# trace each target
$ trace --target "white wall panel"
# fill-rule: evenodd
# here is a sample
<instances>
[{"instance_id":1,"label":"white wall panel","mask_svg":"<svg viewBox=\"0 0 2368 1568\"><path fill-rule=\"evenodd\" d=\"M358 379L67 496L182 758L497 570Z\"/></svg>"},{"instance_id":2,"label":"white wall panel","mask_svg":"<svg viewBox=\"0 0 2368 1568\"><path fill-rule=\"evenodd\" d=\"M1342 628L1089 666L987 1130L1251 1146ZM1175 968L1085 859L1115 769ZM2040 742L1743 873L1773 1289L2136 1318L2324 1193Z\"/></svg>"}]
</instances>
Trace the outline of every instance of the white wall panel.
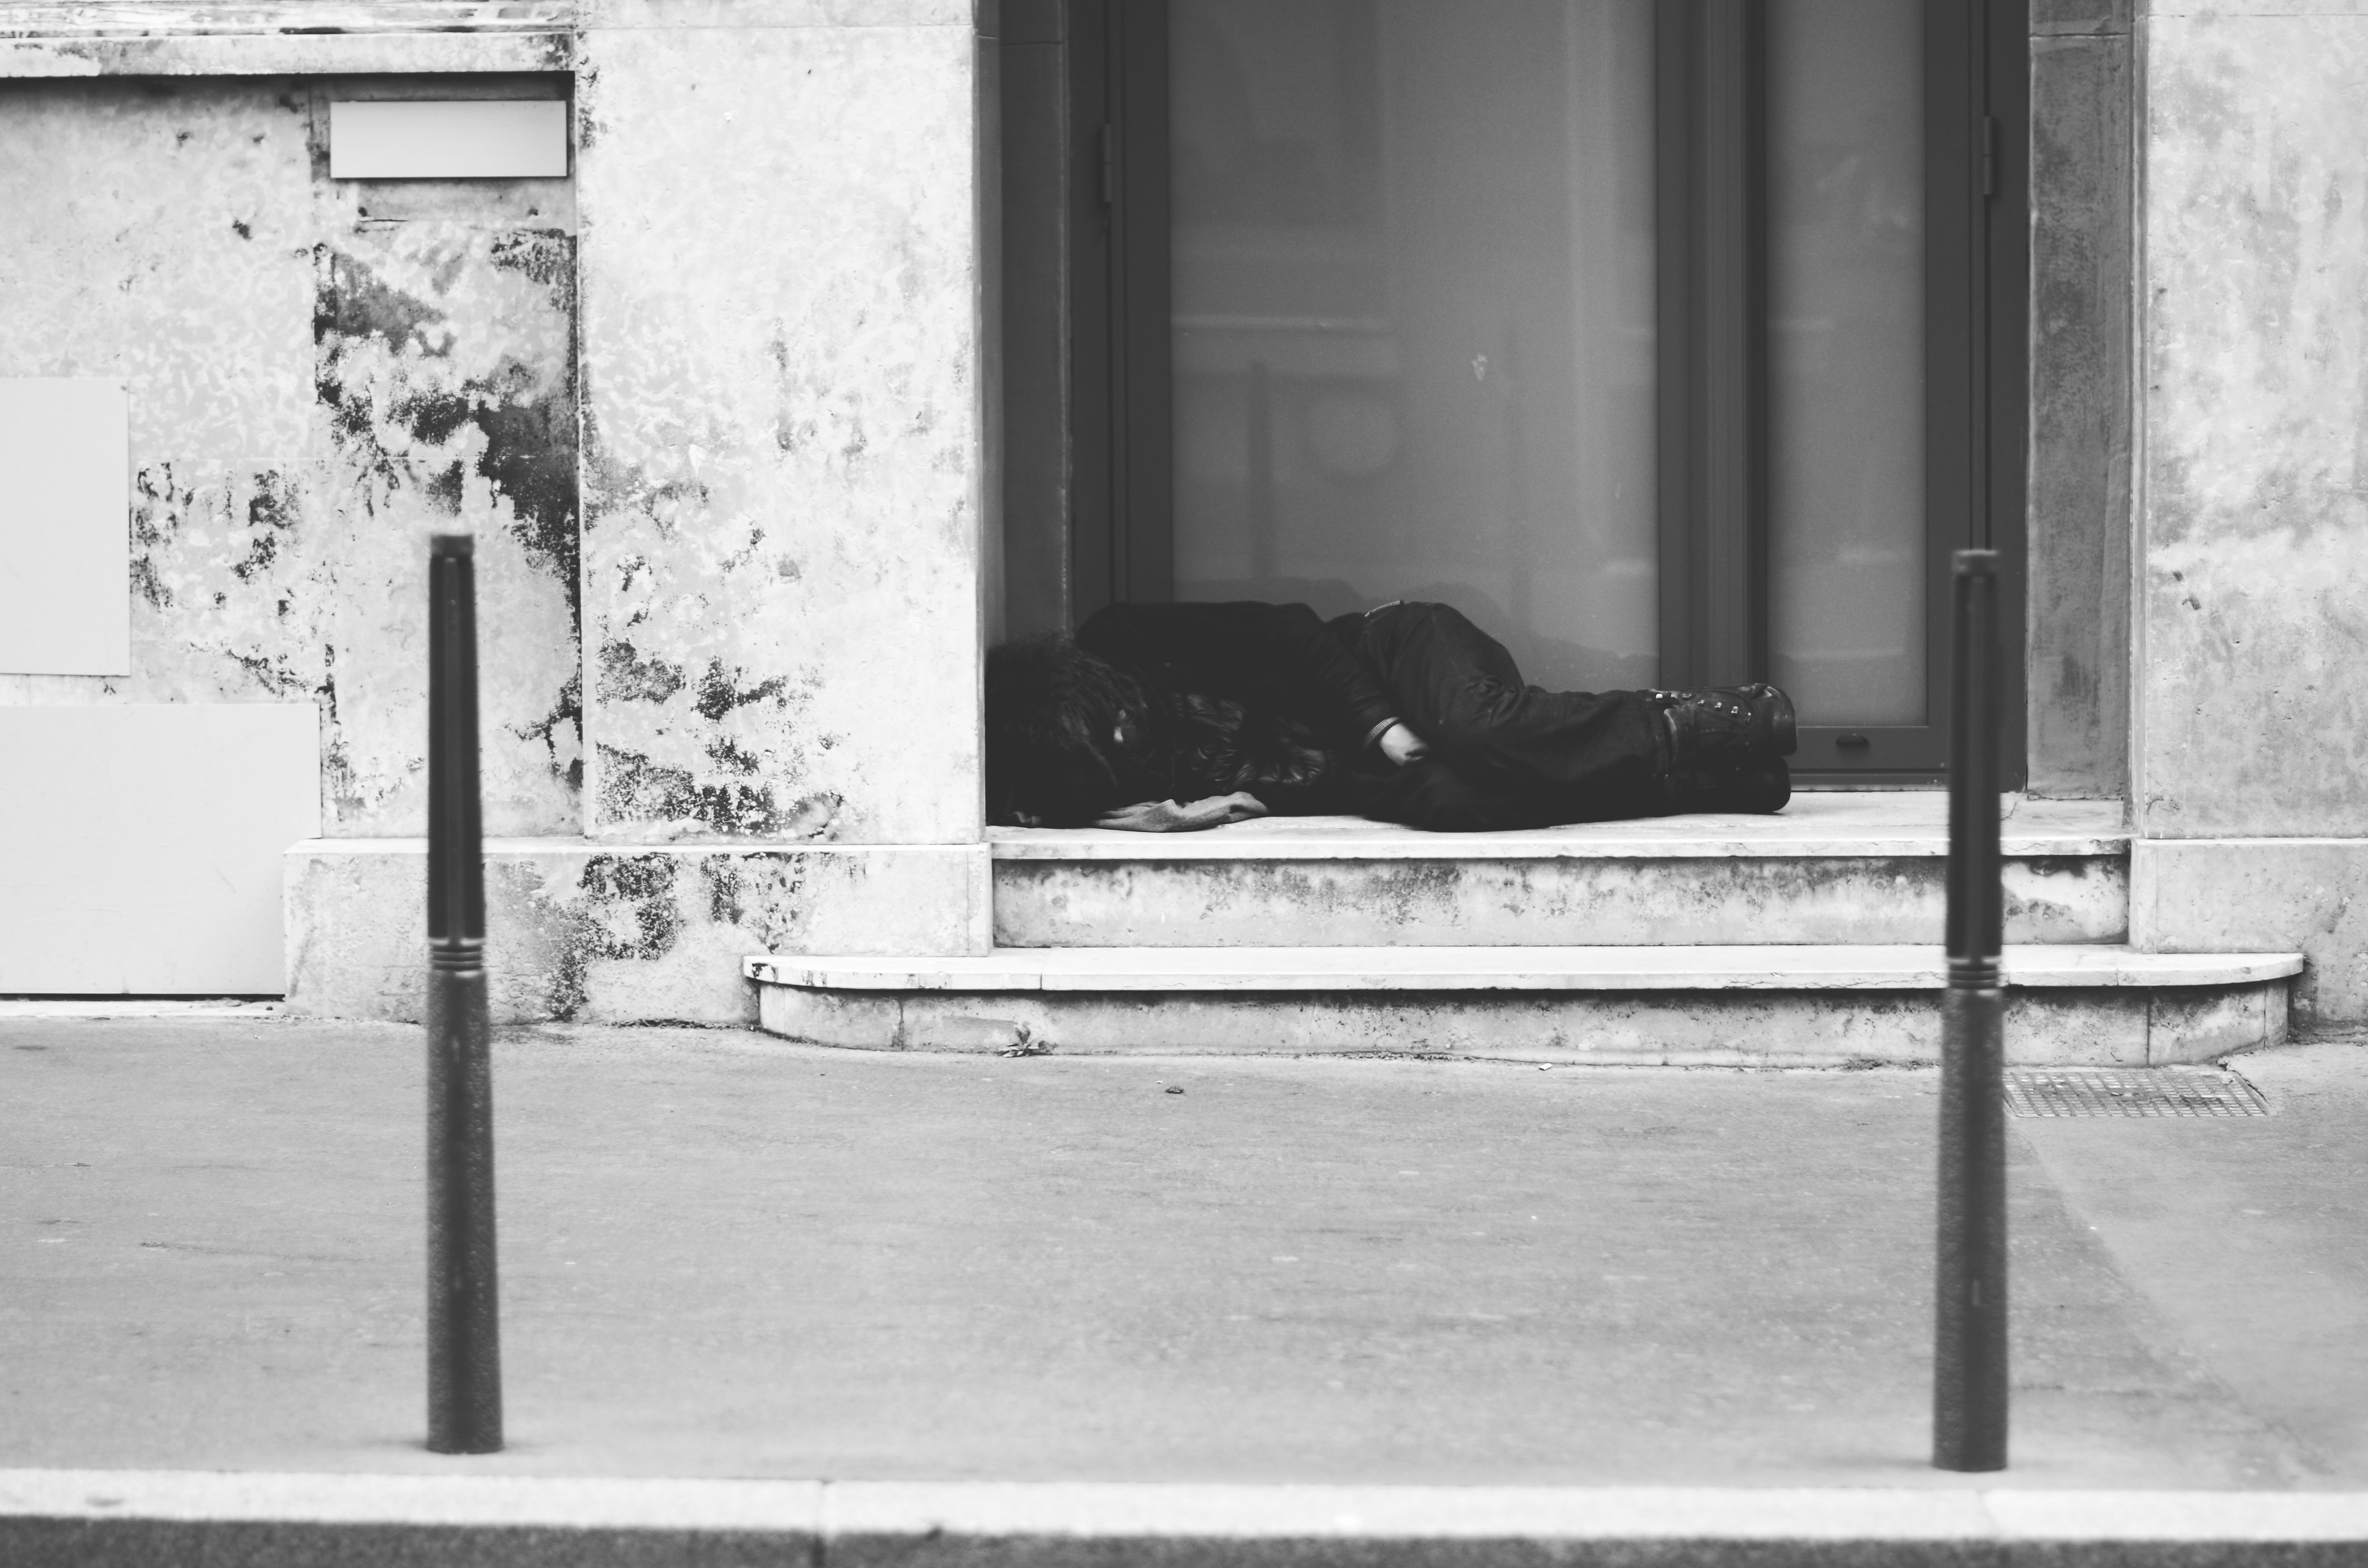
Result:
<instances>
[{"instance_id":1,"label":"white wall panel","mask_svg":"<svg viewBox=\"0 0 2368 1568\"><path fill-rule=\"evenodd\" d=\"M124 675L130 670L127 397L121 383L89 378L0 378L0 674Z\"/></svg>"},{"instance_id":2,"label":"white wall panel","mask_svg":"<svg viewBox=\"0 0 2368 1568\"><path fill-rule=\"evenodd\" d=\"M567 102L551 100L403 100L340 101L331 103L331 171L333 178L423 178L565 177L568 173Z\"/></svg>"},{"instance_id":3,"label":"white wall panel","mask_svg":"<svg viewBox=\"0 0 2368 1568\"><path fill-rule=\"evenodd\" d=\"M271 994L284 991L281 898L283 851L319 832L317 713L312 704L0 708L0 994Z\"/></svg>"}]
</instances>

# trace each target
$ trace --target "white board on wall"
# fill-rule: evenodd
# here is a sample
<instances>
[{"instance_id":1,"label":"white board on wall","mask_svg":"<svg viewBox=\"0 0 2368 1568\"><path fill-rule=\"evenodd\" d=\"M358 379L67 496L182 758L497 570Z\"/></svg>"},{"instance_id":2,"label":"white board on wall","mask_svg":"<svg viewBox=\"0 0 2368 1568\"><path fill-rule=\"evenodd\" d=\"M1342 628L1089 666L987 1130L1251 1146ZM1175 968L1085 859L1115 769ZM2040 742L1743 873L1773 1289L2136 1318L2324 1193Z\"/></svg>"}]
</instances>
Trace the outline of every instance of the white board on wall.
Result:
<instances>
[{"instance_id":1,"label":"white board on wall","mask_svg":"<svg viewBox=\"0 0 2368 1568\"><path fill-rule=\"evenodd\" d=\"M130 669L128 401L120 382L88 378L0 378L0 674L123 675Z\"/></svg>"},{"instance_id":2,"label":"white board on wall","mask_svg":"<svg viewBox=\"0 0 2368 1568\"><path fill-rule=\"evenodd\" d=\"M331 177L373 179L565 177L568 172L567 103L561 99L362 100L331 102Z\"/></svg>"},{"instance_id":3,"label":"white board on wall","mask_svg":"<svg viewBox=\"0 0 2368 1568\"><path fill-rule=\"evenodd\" d=\"M281 903L284 850L319 832L318 716L312 704L0 707L0 995L51 994L269 995L285 992Z\"/></svg>"}]
</instances>

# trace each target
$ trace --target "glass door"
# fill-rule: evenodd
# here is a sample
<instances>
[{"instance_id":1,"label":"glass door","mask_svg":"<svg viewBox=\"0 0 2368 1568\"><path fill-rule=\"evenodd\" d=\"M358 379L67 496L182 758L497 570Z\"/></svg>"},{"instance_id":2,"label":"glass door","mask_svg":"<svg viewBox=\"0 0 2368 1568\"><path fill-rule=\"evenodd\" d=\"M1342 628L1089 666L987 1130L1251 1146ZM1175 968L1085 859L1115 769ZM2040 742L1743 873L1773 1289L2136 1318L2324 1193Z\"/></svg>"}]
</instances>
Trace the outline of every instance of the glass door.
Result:
<instances>
[{"instance_id":1,"label":"glass door","mask_svg":"<svg viewBox=\"0 0 2368 1568\"><path fill-rule=\"evenodd\" d=\"M1768 676L1793 695L1804 724L1860 731L1924 727L1929 722L1926 347L1925 35L1921 7L1894 0L1770 0L1765 56L1768 206Z\"/></svg>"},{"instance_id":2,"label":"glass door","mask_svg":"<svg viewBox=\"0 0 2368 1568\"><path fill-rule=\"evenodd\" d=\"M1934 782L1944 766L1944 594L1951 550L1994 543L2019 565L2021 437L2021 164L1998 125L2021 126L2022 6L2007 0L1111 0L1076 6L1105 167L1106 340L1083 323L1079 403L1110 423L1108 545L1080 502L1076 613L1111 597L1304 600L1327 615L1407 597L1450 601L1501 637L1535 683L1575 689L1779 681L1799 704L1804 779Z\"/></svg>"},{"instance_id":3,"label":"glass door","mask_svg":"<svg viewBox=\"0 0 2368 1568\"><path fill-rule=\"evenodd\" d=\"M1579 689L1653 685L1656 672L1652 0L1180 0L1168 7L1175 592L1179 598L1304 600L1327 615L1406 597L1451 602L1505 641L1532 681Z\"/></svg>"}]
</instances>

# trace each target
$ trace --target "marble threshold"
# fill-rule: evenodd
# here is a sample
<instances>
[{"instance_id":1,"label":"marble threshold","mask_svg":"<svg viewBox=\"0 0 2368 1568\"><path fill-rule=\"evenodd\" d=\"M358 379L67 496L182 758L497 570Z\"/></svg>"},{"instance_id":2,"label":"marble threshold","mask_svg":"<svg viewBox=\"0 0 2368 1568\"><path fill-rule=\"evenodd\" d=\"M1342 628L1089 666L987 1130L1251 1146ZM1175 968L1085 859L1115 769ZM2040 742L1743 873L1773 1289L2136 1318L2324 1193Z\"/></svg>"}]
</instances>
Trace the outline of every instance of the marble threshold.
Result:
<instances>
[{"instance_id":1,"label":"marble threshold","mask_svg":"<svg viewBox=\"0 0 2368 1568\"><path fill-rule=\"evenodd\" d=\"M743 974L755 983L814 990L986 993L1502 991L1510 992L1940 990L1947 984L1947 960L1938 946L1898 945L1831 946L1001 949L970 957L757 955L744 960ZM2176 988L2258 984L2293 976L2304 967L2300 954L2156 953L2107 945L2009 946L2002 960L2008 988Z\"/></svg>"},{"instance_id":2,"label":"marble threshold","mask_svg":"<svg viewBox=\"0 0 2368 1568\"><path fill-rule=\"evenodd\" d=\"M1709 813L1487 834L1435 833L1352 817L1277 817L1191 833L1147 834L1092 829L989 828L989 852L996 860L1224 860L1676 858L1945 857L1948 846L1947 795L1941 790L1804 792L1776 814ZM2010 858L2092 858L2127 855L2131 835L2121 801L2053 801L2009 795L2001 802L2002 849Z\"/></svg>"}]
</instances>

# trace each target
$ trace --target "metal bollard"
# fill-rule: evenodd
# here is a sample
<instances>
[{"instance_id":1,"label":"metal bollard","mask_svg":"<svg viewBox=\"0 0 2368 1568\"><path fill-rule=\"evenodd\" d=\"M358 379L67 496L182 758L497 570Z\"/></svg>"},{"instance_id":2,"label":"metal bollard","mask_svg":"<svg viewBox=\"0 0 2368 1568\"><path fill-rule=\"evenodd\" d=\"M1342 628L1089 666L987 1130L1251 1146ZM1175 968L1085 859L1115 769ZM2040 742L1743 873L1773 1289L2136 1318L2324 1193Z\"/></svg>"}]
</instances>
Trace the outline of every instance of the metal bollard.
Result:
<instances>
[{"instance_id":1,"label":"metal bollard","mask_svg":"<svg viewBox=\"0 0 2368 1568\"><path fill-rule=\"evenodd\" d=\"M1952 559L1953 650L1947 923L1948 987L1944 996L1940 1133L1933 1445L1933 1466L1957 1471L1995 1471L2007 1466L2009 1384L2001 984L2002 908L1998 740L2001 714L1998 559L1993 551L1959 551Z\"/></svg>"},{"instance_id":2,"label":"metal bollard","mask_svg":"<svg viewBox=\"0 0 2368 1568\"><path fill-rule=\"evenodd\" d=\"M428 1068L428 1429L427 1449L438 1453L487 1454L503 1449L487 986L484 960L484 907L482 844L472 537L438 534L429 548L428 968L426 1016Z\"/></svg>"}]
</instances>

